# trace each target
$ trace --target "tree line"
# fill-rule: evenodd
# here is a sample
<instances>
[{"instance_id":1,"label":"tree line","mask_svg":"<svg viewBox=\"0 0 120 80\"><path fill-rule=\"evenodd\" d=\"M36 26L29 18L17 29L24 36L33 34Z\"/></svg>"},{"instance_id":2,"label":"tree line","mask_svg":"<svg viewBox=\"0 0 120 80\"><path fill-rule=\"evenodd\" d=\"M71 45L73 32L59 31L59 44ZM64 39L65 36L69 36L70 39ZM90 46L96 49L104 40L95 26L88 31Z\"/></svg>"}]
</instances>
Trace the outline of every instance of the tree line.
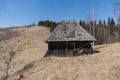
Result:
<instances>
[{"instance_id":1,"label":"tree line","mask_svg":"<svg viewBox=\"0 0 120 80\"><path fill-rule=\"evenodd\" d=\"M95 37L97 41L96 44L107 44L111 43L120 42L120 26L116 24L113 18L114 17L108 17L108 20L107 21L103 20L104 21L100 20L99 19L98 24L96 21L92 22L94 21L89 21L91 22L87 23L84 21L80 20L79 24L84 28L92 35L93 35L93 26L95 30L94 31L94 37Z\"/></svg>"},{"instance_id":2,"label":"tree line","mask_svg":"<svg viewBox=\"0 0 120 80\"><path fill-rule=\"evenodd\" d=\"M45 21L40 21L39 20L38 25L48 27L50 28L50 32L52 32L54 30L58 23L54 21L47 20Z\"/></svg>"},{"instance_id":3,"label":"tree line","mask_svg":"<svg viewBox=\"0 0 120 80\"><path fill-rule=\"evenodd\" d=\"M112 18L114 17L108 17L108 20L107 21L103 20L99 20L98 22L95 21L91 21L87 22L83 20L80 20L79 23L84 29L92 35L94 35L94 37L95 37L97 41L94 43L98 45L99 44L107 44L111 43L120 42L120 25L115 23L114 19ZM39 20L38 25L49 27L51 32L54 30L58 23L54 21L47 20L45 21L40 21ZM94 34L93 31L93 26L94 28Z\"/></svg>"}]
</instances>

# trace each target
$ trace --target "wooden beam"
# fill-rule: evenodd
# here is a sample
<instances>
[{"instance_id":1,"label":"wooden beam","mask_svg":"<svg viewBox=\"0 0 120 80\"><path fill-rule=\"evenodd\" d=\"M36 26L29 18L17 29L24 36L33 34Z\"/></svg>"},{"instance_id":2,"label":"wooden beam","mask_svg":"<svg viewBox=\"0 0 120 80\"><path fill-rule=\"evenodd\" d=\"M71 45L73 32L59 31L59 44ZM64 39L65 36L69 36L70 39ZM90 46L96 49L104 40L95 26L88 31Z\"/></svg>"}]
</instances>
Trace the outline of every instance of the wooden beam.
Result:
<instances>
[{"instance_id":1,"label":"wooden beam","mask_svg":"<svg viewBox=\"0 0 120 80\"><path fill-rule=\"evenodd\" d=\"M75 42L73 42L74 46L74 51L76 49L75 46Z\"/></svg>"},{"instance_id":2,"label":"wooden beam","mask_svg":"<svg viewBox=\"0 0 120 80\"><path fill-rule=\"evenodd\" d=\"M67 55L67 50L68 46L67 45L67 41L66 44L66 57Z\"/></svg>"}]
</instances>

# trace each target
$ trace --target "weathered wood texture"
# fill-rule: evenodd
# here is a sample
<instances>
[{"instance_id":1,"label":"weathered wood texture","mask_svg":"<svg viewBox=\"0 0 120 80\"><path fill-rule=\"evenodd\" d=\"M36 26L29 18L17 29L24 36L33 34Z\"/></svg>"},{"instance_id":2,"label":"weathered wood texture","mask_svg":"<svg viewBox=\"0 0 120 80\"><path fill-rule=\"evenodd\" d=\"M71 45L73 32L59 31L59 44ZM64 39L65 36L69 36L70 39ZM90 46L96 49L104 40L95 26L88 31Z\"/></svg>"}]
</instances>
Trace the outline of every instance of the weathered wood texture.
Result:
<instances>
[{"instance_id":1,"label":"weathered wood texture","mask_svg":"<svg viewBox=\"0 0 120 80\"><path fill-rule=\"evenodd\" d=\"M48 44L48 50L45 56L75 56L85 54L91 54L93 51L91 46L91 42L94 41L96 41L96 39L84 29L78 24L73 21L62 21L62 22L58 24L58 25L54 30L46 41Z\"/></svg>"},{"instance_id":2,"label":"weathered wood texture","mask_svg":"<svg viewBox=\"0 0 120 80\"><path fill-rule=\"evenodd\" d=\"M58 25L51 34L50 37L45 41L47 42L62 41L95 41L96 39L84 29L78 24L72 21L64 21L58 24Z\"/></svg>"},{"instance_id":3,"label":"weathered wood texture","mask_svg":"<svg viewBox=\"0 0 120 80\"><path fill-rule=\"evenodd\" d=\"M77 56L85 54L92 54L93 50L91 46L91 42L87 42L85 41L83 42L54 42L48 43L48 50L45 56L45 57L48 56L63 56L61 57L66 56Z\"/></svg>"}]
</instances>

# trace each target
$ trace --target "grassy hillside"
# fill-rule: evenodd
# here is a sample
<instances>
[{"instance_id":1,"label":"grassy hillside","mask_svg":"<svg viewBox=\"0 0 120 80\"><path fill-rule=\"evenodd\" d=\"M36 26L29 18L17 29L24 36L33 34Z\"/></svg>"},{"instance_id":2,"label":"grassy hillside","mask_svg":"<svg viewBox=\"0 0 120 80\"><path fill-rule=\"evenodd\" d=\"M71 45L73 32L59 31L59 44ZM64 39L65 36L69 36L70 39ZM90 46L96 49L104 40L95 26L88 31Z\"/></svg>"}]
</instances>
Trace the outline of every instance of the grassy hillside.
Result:
<instances>
[{"instance_id":1,"label":"grassy hillside","mask_svg":"<svg viewBox=\"0 0 120 80\"><path fill-rule=\"evenodd\" d=\"M74 57L51 57L47 58L43 57L45 54L47 50L47 44L44 42L45 40L49 35L49 29L41 26L37 26L39 27L21 28L14 28L10 30L16 30L20 32L20 36L9 38L11 39L1 41L0 44L0 80L1 80L4 78L2 77L6 75L5 71L6 69L6 62L9 58L9 54L12 50L14 52L14 56L12 58L9 69L8 74L9 72L9 80L22 80L20 79L29 80L119 80L120 78L120 43L116 43L108 45L103 45L93 47L99 52L91 55L86 55Z\"/></svg>"},{"instance_id":2,"label":"grassy hillside","mask_svg":"<svg viewBox=\"0 0 120 80\"><path fill-rule=\"evenodd\" d=\"M23 67L30 62L36 60L36 59L40 59L45 53L47 49L47 44L44 42L47 37L48 37L49 33L49 29L41 26L36 26L38 27L22 28L14 28L10 29L11 32L14 31L20 32L20 36L13 37L9 39L1 41L0 44L0 80L3 75L5 75L6 65L6 60L7 62L10 56L9 55L9 54L11 51L15 52L15 56L14 56L10 65L9 75L10 74L16 73L15 72Z\"/></svg>"}]
</instances>

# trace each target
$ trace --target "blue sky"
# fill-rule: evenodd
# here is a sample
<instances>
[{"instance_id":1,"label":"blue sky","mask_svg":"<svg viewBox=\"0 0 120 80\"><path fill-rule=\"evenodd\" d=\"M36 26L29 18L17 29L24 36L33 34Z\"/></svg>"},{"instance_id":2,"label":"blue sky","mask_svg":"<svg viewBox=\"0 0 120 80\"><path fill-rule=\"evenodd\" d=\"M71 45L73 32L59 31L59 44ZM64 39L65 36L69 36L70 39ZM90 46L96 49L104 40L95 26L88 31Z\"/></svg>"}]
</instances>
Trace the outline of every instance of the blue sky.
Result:
<instances>
[{"instance_id":1,"label":"blue sky","mask_svg":"<svg viewBox=\"0 0 120 80\"><path fill-rule=\"evenodd\" d=\"M62 20L75 20L77 21L82 20L86 20L87 18L86 16L92 13L92 8L93 8L95 15L95 20L104 19L108 20L107 19L108 16L112 17L113 16L114 18L113 12L113 8L112 6L115 0L0 0L0 27L20 26L30 24L34 23L33 22L37 24L39 20L52 20L58 22Z\"/></svg>"}]
</instances>

